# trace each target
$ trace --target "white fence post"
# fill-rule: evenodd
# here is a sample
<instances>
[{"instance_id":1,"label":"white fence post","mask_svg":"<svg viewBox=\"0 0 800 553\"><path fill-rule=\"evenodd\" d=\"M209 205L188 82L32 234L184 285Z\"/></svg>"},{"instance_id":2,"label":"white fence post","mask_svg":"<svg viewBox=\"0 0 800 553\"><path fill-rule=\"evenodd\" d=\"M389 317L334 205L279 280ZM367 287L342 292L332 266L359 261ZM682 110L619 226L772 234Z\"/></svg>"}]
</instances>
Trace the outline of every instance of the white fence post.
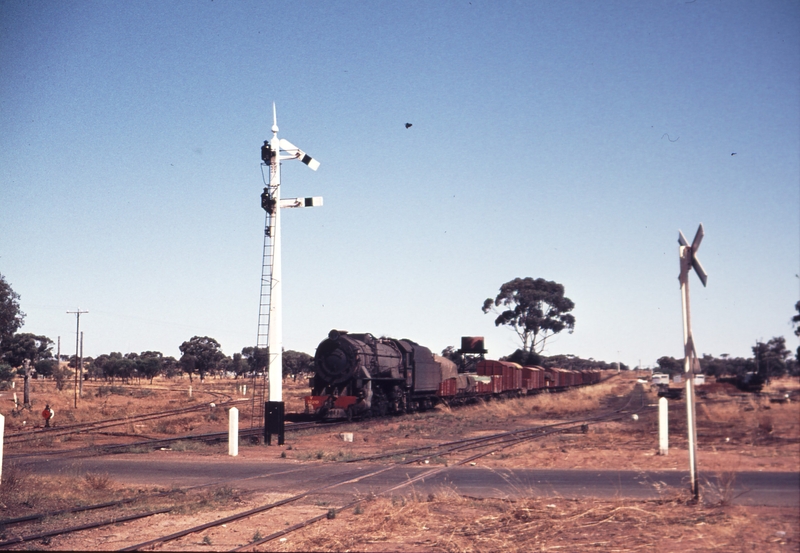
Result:
<instances>
[{"instance_id":1,"label":"white fence post","mask_svg":"<svg viewBox=\"0 0 800 553\"><path fill-rule=\"evenodd\" d=\"M232 407L229 411L229 443L228 452L229 456L238 456L238 441L239 443L238 434L238 418L239 413L237 407Z\"/></svg>"},{"instance_id":2,"label":"white fence post","mask_svg":"<svg viewBox=\"0 0 800 553\"><path fill-rule=\"evenodd\" d=\"M668 455L668 403L667 398L663 397L659 399L659 455Z\"/></svg>"},{"instance_id":3,"label":"white fence post","mask_svg":"<svg viewBox=\"0 0 800 553\"><path fill-rule=\"evenodd\" d=\"M190 385L188 389L188 397L191 398L192 396L192 386Z\"/></svg>"},{"instance_id":4,"label":"white fence post","mask_svg":"<svg viewBox=\"0 0 800 553\"><path fill-rule=\"evenodd\" d=\"M4 431L5 417L0 413L0 482L2 482L2 473L3 453Z\"/></svg>"}]
</instances>

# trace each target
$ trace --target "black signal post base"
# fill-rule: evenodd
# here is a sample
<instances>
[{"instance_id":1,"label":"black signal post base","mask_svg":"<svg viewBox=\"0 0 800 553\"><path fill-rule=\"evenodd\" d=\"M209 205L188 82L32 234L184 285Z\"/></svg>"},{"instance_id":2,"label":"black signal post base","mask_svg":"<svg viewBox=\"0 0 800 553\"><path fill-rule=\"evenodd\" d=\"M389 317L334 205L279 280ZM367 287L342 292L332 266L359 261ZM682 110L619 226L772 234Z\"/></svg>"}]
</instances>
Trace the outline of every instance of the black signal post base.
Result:
<instances>
[{"instance_id":1,"label":"black signal post base","mask_svg":"<svg viewBox=\"0 0 800 553\"><path fill-rule=\"evenodd\" d=\"M265 416L264 439L266 445L271 445L271 439L273 434L277 434L278 438L278 445L284 445L284 402L279 402L269 401L265 403Z\"/></svg>"}]
</instances>

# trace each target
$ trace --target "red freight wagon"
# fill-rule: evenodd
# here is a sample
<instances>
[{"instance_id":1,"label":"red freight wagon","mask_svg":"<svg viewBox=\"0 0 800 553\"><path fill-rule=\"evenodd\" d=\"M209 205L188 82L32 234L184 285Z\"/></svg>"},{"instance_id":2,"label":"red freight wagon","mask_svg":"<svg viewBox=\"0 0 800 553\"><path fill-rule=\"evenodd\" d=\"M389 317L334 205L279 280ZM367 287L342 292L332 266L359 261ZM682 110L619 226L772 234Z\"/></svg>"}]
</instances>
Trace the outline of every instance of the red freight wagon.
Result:
<instances>
[{"instance_id":1,"label":"red freight wagon","mask_svg":"<svg viewBox=\"0 0 800 553\"><path fill-rule=\"evenodd\" d=\"M502 361L486 360L482 360L477 363L476 370L477 374L487 376L502 376L502 391L507 391L518 390L522 388L522 379L521 366L515 363Z\"/></svg>"},{"instance_id":2,"label":"red freight wagon","mask_svg":"<svg viewBox=\"0 0 800 553\"><path fill-rule=\"evenodd\" d=\"M441 397L452 397L456 395L457 391L457 380L454 376L454 378L445 379L440 383L438 388L437 395Z\"/></svg>"},{"instance_id":3,"label":"red freight wagon","mask_svg":"<svg viewBox=\"0 0 800 553\"><path fill-rule=\"evenodd\" d=\"M562 387L568 385L567 381L568 377L565 373L565 369L555 368L545 368L545 387Z\"/></svg>"},{"instance_id":4,"label":"red freight wagon","mask_svg":"<svg viewBox=\"0 0 800 553\"><path fill-rule=\"evenodd\" d=\"M563 369L566 375L566 381L564 385L569 386L574 386L579 384L578 377L577 373L575 371L567 369Z\"/></svg>"},{"instance_id":5,"label":"red freight wagon","mask_svg":"<svg viewBox=\"0 0 800 553\"><path fill-rule=\"evenodd\" d=\"M476 382L477 392L480 394L500 394L503 390L503 379L502 375L478 375L474 377Z\"/></svg>"},{"instance_id":6,"label":"red freight wagon","mask_svg":"<svg viewBox=\"0 0 800 553\"><path fill-rule=\"evenodd\" d=\"M504 383L504 379L503 375L496 375L498 374L492 376L492 393L497 394L501 393L505 390Z\"/></svg>"},{"instance_id":7,"label":"red freight wagon","mask_svg":"<svg viewBox=\"0 0 800 553\"><path fill-rule=\"evenodd\" d=\"M544 373L544 387L548 388L549 387L556 387L558 382L558 373L551 368L545 368Z\"/></svg>"},{"instance_id":8,"label":"red freight wagon","mask_svg":"<svg viewBox=\"0 0 800 553\"><path fill-rule=\"evenodd\" d=\"M492 376L478 375L473 377L475 382L475 388L478 394L489 394L493 393L493 380Z\"/></svg>"},{"instance_id":9,"label":"red freight wagon","mask_svg":"<svg viewBox=\"0 0 800 553\"><path fill-rule=\"evenodd\" d=\"M522 377L522 388L525 390L536 390L544 387L544 368L537 366L527 366L529 367L524 367L520 370Z\"/></svg>"}]
</instances>

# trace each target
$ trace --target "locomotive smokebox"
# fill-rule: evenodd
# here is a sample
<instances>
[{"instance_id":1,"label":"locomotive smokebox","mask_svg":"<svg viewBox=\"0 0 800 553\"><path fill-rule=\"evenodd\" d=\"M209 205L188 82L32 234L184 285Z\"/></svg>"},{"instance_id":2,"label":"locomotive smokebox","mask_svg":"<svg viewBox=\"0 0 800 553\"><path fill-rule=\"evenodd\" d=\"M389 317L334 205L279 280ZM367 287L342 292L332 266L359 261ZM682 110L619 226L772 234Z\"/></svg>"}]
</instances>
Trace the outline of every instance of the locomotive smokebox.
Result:
<instances>
[{"instance_id":1,"label":"locomotive smokebox","mask_svg":"<svg viewBox=\"0 0 800 553\"><path fill-rule=\"evenodd\" d=\"M315 357L316 377L322 377L322 380L331 385L341 384L351 378L354 374L356 366L355 353L347 342L341 341L337 339L326 339L318 346Z\"/></svg>"}]
</instances>

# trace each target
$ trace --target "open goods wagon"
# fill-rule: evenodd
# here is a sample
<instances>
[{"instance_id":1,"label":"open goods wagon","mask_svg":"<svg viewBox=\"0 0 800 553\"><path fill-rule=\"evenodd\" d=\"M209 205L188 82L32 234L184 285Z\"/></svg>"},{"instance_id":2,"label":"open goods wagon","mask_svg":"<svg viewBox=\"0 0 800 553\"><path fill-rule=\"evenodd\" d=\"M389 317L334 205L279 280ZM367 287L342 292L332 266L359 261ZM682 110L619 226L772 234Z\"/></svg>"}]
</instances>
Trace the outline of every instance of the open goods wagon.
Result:
<instances>
[{"instance_id":1,"label":"open goods wagon","mask_svg":"<svg viewBox=\"0 0 800 553\"><path fill-rule=\"evenodd\" d=\"M533 366L524 367L512 362L481 359L475 366L475 372L459 372L454 362L433 353L427 348L407 339L377 338L370 334L359 334L332 330L327 338L320 343L315 354L315 374L311 381L312 394L305 398L306 413L327 419L378 416L428 409L439 403L464 403L482 398L501 397L517 397L546 390L558 390L599 382L600 371L581 371Z\"/></svg>"}]
</instances>

